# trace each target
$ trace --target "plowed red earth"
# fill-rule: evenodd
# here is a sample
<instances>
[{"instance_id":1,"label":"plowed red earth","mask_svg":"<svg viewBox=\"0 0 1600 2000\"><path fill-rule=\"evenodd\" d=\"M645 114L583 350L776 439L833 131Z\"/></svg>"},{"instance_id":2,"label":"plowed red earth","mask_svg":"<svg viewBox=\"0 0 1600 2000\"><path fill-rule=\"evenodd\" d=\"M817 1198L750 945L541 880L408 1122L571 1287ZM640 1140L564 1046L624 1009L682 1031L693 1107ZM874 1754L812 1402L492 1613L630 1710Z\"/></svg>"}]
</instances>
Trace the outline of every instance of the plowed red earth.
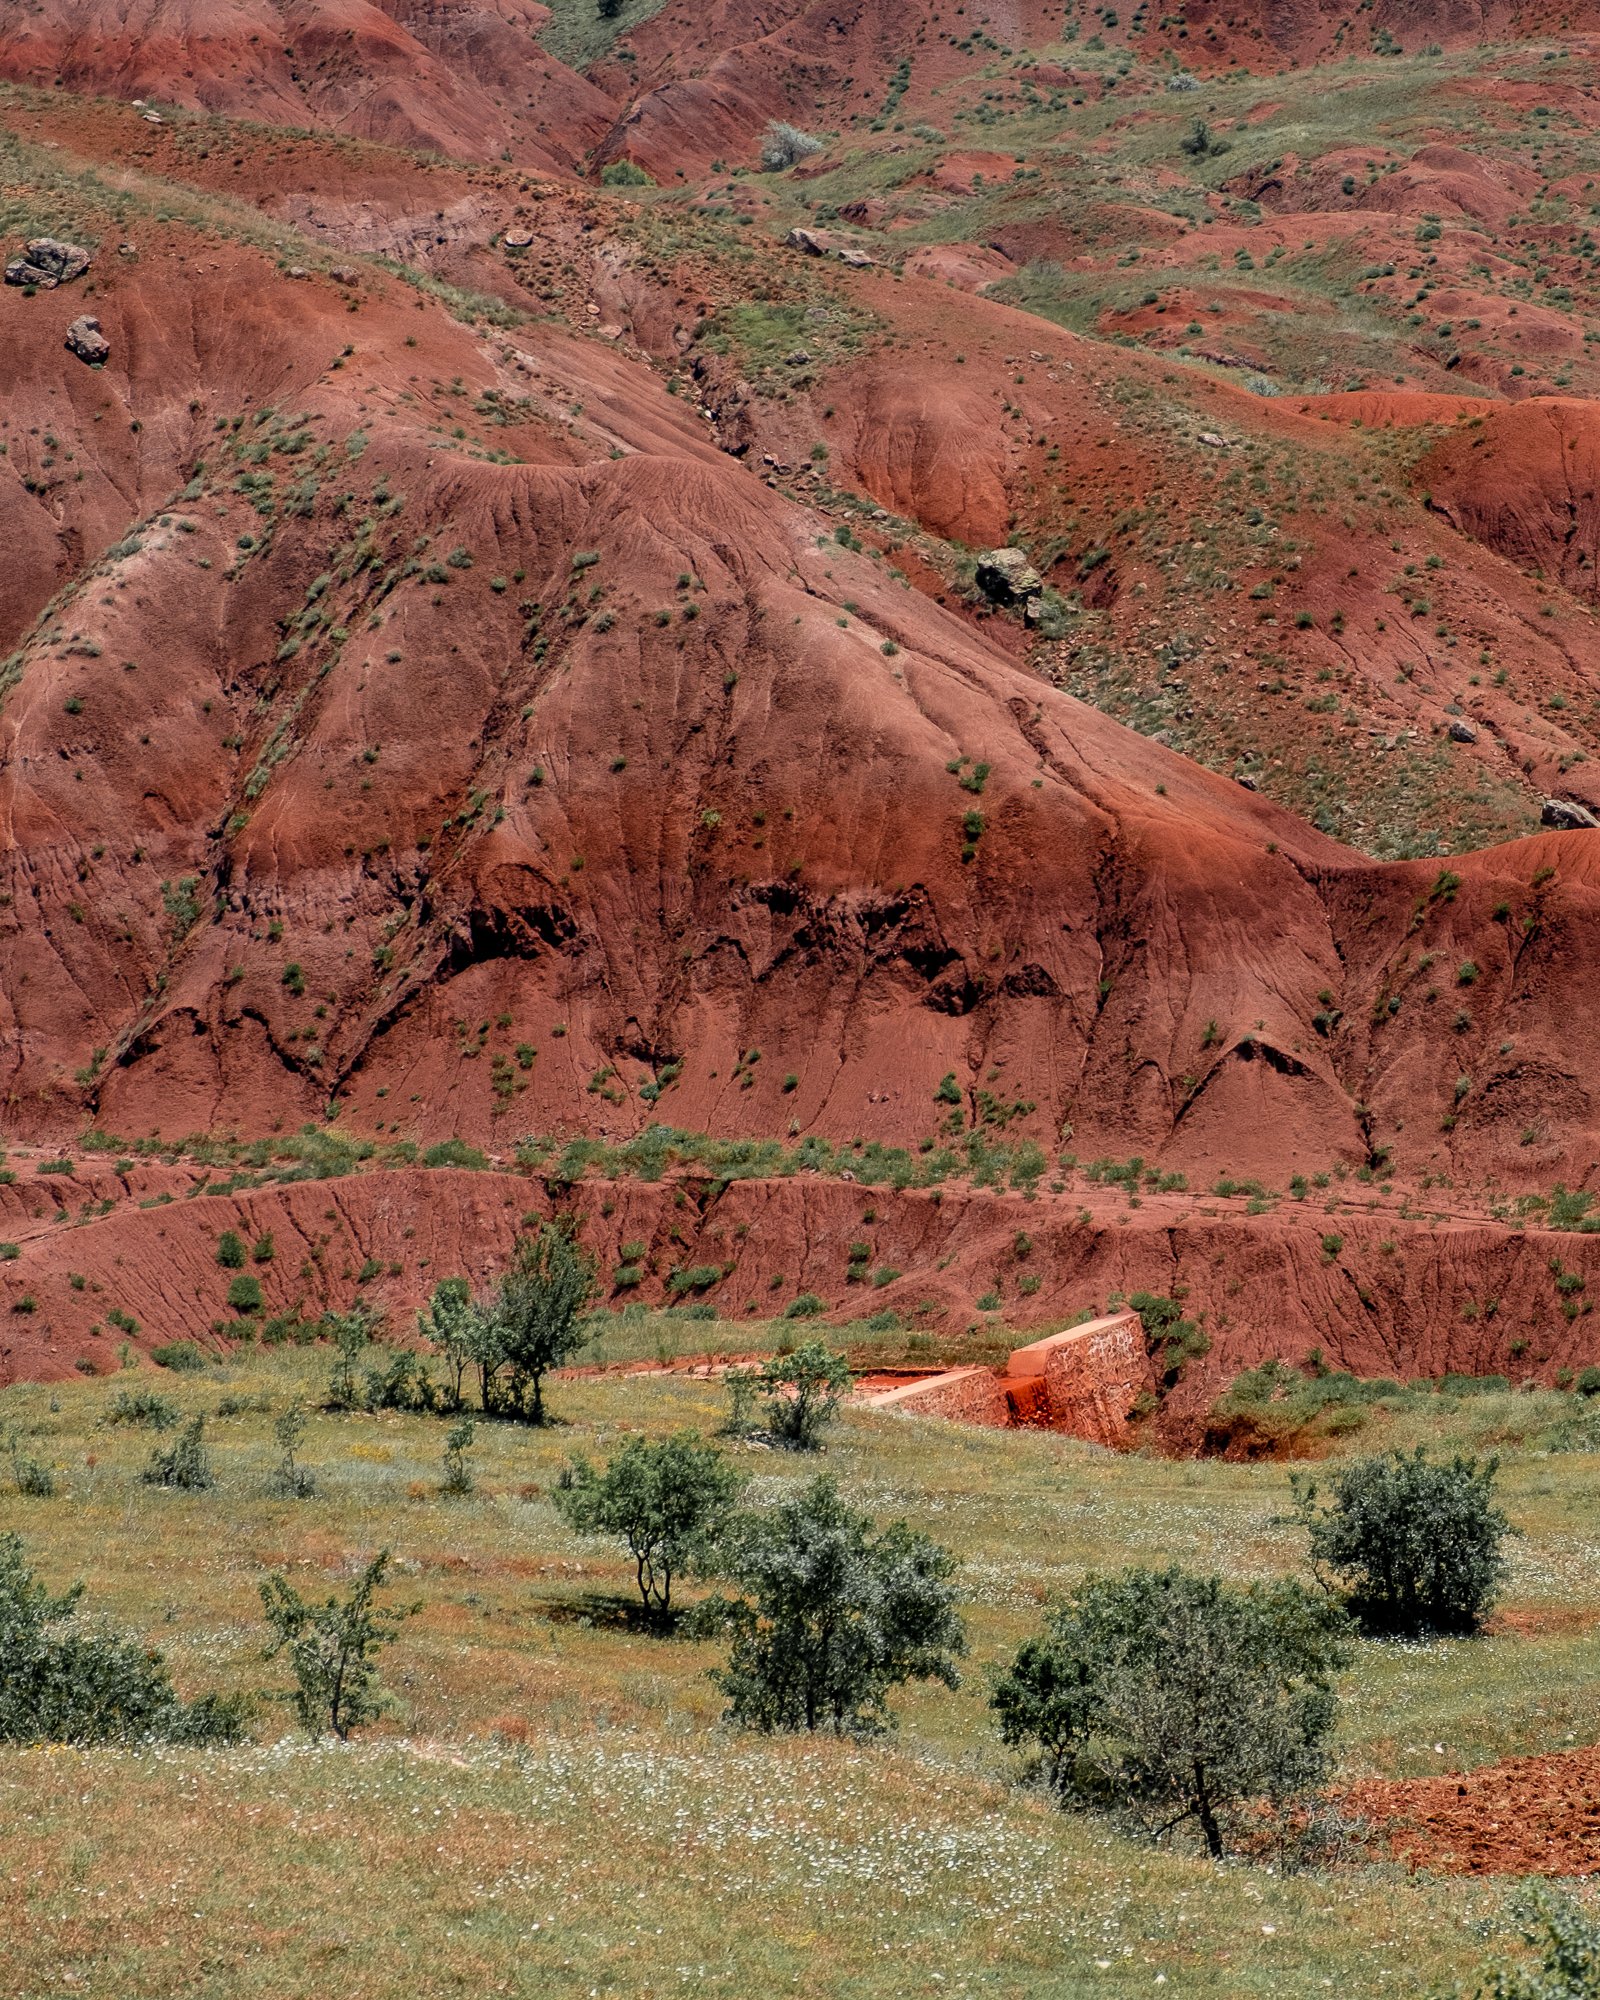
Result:
<instances>
[{"instance_id":1,"label":"plowed red earth","mask_svg":"<svg viewBox=\"0 0 1600 2000\"><path fill-rule=\"evenodd\" d=\"M1535 1874L1570 1878L1600 1872L1600 1745L1506 1762L1459 1776L1364 1782L1343 1795L1346 1808L1371 1819L1394 1856L1419 1868L1452 1874Z\"/></svg>"}]
</instances>

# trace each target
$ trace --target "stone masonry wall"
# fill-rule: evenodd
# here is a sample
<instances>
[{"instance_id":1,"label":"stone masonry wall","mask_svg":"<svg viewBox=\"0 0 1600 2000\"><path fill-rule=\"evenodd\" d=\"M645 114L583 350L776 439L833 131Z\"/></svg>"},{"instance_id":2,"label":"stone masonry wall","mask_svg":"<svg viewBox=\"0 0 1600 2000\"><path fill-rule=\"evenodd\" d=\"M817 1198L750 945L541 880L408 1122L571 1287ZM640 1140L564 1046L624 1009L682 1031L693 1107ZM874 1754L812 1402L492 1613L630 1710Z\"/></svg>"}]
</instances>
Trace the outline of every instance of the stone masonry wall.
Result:
<instances>
[{"instance_id":1,"label":"stone masonry wall","mask_svg":"<svg viewBox=\"0 0 1600 2000\"><path fill-rule=\"evenodd\" d=\"M972 1366L942 1372L874 1395L869 1399L873 1408L904 1411L918 1415L933 1415L986 1426L1008 1427L1012 1419L1005 1390L992 1368Z\"/></svg>"}]
</instances>

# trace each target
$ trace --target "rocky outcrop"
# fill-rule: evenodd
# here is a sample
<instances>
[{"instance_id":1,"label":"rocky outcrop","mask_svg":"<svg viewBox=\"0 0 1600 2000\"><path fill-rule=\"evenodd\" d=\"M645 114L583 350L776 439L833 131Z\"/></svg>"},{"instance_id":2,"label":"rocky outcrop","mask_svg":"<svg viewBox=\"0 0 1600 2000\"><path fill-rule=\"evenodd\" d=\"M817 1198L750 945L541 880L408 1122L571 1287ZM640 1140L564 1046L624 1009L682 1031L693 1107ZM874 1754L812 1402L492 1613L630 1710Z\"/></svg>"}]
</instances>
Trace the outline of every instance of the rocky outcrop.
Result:
<instances>
[{"instance_id":1,"label":"rocky outcrop","mask_svg":"<svg viewBox=\"0 0 1600 2000\"><path fill-rule=\"evenodd\" d=\"M52 289L82 276L92 262L91 253L82 247L56 238L34 238L27 244L24 254L5 265L4 279L7 285Z\"/></svg>"},{"instance_id":2,"label":"rocky outcrop","mask_svg":"<svg viewBox=\"0 0 1600 2000\"><path fill-rule=\"evenodd\" d=\"M84 315L72 322L67 331L63 345L80 360L90 365L101 365L109 358L111 351L110 343L103 333L100 321L92 316Z\"/></svg>"}]
</instances>

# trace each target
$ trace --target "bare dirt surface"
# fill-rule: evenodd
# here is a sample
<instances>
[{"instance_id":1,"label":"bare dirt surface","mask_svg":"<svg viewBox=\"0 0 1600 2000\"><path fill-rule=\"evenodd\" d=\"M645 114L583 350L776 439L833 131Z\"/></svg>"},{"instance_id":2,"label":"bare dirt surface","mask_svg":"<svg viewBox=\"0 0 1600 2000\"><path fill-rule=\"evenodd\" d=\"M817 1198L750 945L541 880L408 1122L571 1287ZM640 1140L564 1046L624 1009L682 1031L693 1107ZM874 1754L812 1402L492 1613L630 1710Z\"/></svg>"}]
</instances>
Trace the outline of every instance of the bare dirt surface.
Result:
<instances>
[{"instance_id":1,"label":"bare dirt surface","mask_svg":"<svg viewBox=\"0 0 1600 2000\"><path fill-rule=\"evenodd\" d=\"M1345 1807L1371 1820L1394 1856L1417 1868L1447 1873L1578 1877L1600 1872L1600 1747L1587 1746L1569 1752L1512 1760L1461 1775L1363 1783L1344 1795Z\"/></svg>"}]
</instances>

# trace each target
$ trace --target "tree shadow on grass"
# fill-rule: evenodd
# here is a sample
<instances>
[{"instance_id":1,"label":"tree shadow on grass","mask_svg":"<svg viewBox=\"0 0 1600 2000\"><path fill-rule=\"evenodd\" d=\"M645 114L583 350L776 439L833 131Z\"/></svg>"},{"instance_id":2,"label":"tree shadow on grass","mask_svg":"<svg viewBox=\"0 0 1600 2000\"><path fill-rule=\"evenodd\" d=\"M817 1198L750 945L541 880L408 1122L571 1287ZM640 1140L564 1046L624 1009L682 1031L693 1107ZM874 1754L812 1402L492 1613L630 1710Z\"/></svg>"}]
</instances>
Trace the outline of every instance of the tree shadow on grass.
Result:
<instances>
[{"instance_id":1,"label":"tree shadow on grass","mask_svg":"<svg viewBox=\"0 0 1600 2000\"><path fill-rule=\"evenodd\" d=\"M664 1622L658 1614L647 1613L639 1599L609 1592L593 1591L570 1597L543 1600L534 1606L535 1614L551 1624L610 1631L630 1631L658 1637L671 1635L678 1621L676 1615Z\"/></svg>"}]
</instances>

